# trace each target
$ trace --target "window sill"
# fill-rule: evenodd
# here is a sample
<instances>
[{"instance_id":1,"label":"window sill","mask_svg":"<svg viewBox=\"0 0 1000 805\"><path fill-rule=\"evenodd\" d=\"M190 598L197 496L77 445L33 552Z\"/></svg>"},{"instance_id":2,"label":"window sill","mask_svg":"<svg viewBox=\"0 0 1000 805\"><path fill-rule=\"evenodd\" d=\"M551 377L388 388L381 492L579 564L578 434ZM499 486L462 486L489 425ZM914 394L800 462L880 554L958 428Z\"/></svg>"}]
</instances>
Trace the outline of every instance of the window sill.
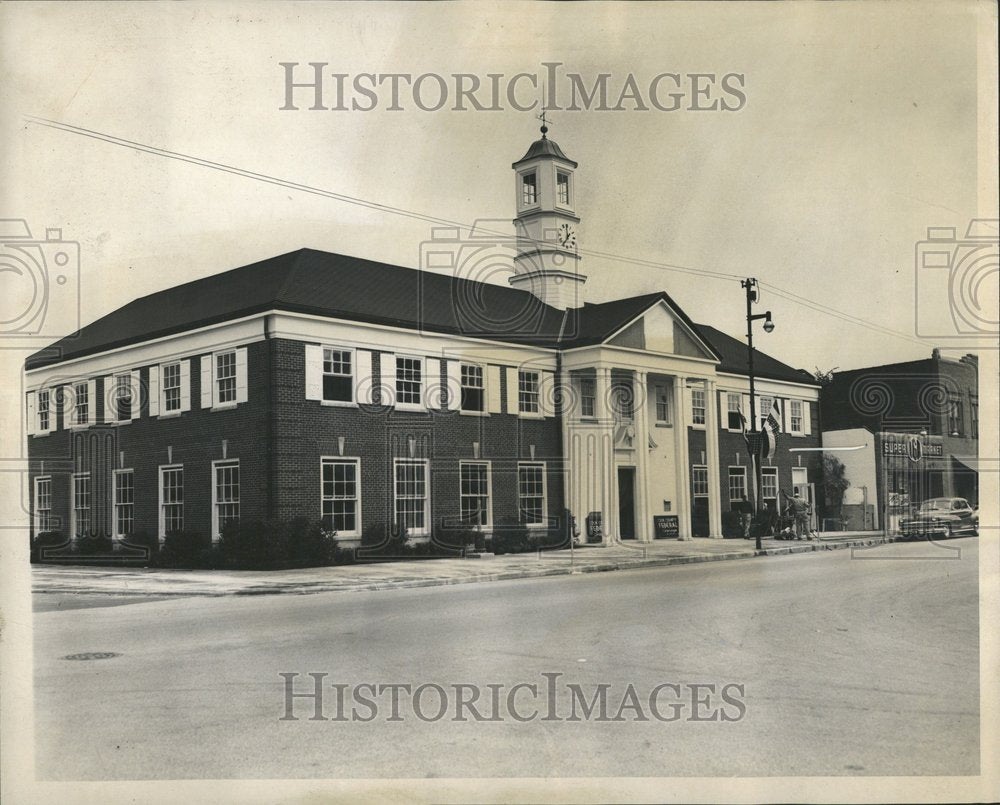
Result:
<instances>
[{"instance_id":1,"label":"window sill","mask_svg":"<svg viewBox=\"0 0 1000 805\"><path fill-rule=\"evenodd\" d=\"M673 428L673 423L657 423L653 423L655 428L660 428L669 429Z\"/></svg>"},{"instance_id":2,"label":"window sill","mask_svg":"<svg viewBox=\"0 0 1000 805\"><path fill-rule=\"evenodd\" d=\"M419 404L405 403L397 403L393 406L397 411L425 412L429 410L424 406Z\"/></svg>"},{"instance_id":3,"label":"window sill","mask_svg":"<svg viewBox=\"0 0 1000 805\"><path fill-rule=\"evenodd\" d=\"M463 416L482 417L489 417L490 413L486 411L473 411L459 410L459 414Z\"/></svg>"},{"instance_id":4,"label":"window sill","mask_svg":"<svg viewBox=\"0 0 1000 805\"><path fill-rule=\"evenodd\" d=\"M178 418L182 415L183 411L171 411L157 415L157 418L162 419L169 419Z\"/></svg>"},{"instance_id":5,"label":"window sill","mask_svg":"<svg viewBox=\"0 0 1000 805\"><path fill-rule=\"evenodd\" d=\"M224 403L213 405L210 410L215 411L220 411L231 410L236 408L238 404L236 401L231 403Z\"/></svg>"},{"instance_id":6,"label":"window sill","mask_svg":"<svg viewBox=\"0 0 1000 805\"><path fill-rule=\"evenodd\" d=\"M538 413L518 412L517 416L520 418L527 419L542 420L546 418L544 414Z\"/></svg>"},{"instance_id":7,"label":"window sill","mask_svg":"<svg viewBox=\"0 0 1000 805\"><path fill-rule=\"evenodd\" d=\"M328 407L358 408L357 402L351 401L347 401L325 400L319 400L321 406Z\"/></svg>"},{"instance_id":8,"label":"window sill","mask_svg":"<svg viewBox=\"0 0 1000 805\"><path fill-rule=\"evenodd\" d=\"M698 424L692 423L688 426L694 430L706 430L706 425L704 424Z\"/></svg>"},{"instance_id":9,"label":"window sill","mask_svg":"<svg viewBox=\"0 0 1000 805\"><path fill-rule=\"evenodd\" d=\"M548 528L548 525L544 523L538 524L525 524L525 528L532 530L543 530Z\"/></svg>"},{"instance_id":10,"label":"window sill","mask_svg":"<svg viewBox=\"0 0 1000 805\"><path fill-rule=\"evenodd\" d=\"M68 426L66 429L70 431L82 431L87 429L92 426L88 423L89 424L77 424Z\"/></svg>"}]
</instances>

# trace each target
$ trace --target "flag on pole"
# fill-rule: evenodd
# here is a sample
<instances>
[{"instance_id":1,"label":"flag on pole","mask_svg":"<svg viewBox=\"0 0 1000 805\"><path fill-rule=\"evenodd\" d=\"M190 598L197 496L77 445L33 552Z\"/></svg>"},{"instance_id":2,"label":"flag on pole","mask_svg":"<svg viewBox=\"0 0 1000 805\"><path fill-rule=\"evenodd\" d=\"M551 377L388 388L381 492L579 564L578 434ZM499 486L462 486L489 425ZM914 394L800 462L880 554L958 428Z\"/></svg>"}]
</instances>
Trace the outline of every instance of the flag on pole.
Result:
<instances>
[{"instance_id":1,"label":"flag on pole","mask_svg":"<svg viewBox=\"0 0 1000 805\"><path fill-rule=\"evenodd\" d=\"M761 445L761 451L765 460L770 460L775 451L777 435L781 433L780 416L780 407L777 399L775 398L772 403L772 407L763 424L762 429L764 435L764 439Z\"/></svg>"}]
</instances>

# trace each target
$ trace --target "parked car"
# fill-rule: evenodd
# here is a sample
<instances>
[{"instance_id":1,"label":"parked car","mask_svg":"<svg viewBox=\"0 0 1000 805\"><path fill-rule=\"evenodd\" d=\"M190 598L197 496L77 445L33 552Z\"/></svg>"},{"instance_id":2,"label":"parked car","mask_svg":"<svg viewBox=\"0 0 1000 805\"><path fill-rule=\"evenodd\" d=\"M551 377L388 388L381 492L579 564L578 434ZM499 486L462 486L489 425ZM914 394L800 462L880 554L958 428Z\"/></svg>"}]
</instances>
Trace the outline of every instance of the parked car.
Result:
<instances>
[{"instance_id":1,"label":"parked car","mask_svg":"<svg viewBox=\"0 0 1000 805\"><path fill-rule=\"evenodd\" d=\"M978 512L969 505L968 501L962 498L942 498L927 499L920 505L916 512L900 521L900 530L903 535L909 537L946 537L966 535L978 536Z\"/></svg>"}]
</instances>

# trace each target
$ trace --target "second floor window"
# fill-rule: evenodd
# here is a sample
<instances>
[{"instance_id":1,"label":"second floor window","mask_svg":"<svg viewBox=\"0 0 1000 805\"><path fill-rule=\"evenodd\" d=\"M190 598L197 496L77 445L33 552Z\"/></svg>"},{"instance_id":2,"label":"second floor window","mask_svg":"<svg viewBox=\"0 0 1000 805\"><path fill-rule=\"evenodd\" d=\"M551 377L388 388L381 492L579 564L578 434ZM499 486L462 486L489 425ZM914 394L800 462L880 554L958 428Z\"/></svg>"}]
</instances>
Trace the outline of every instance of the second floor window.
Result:
<instances>
[{"instance_id":1,"label":"second floor window","mask_svg":"<svg viewBox=\"0 0 1000 805\"><path fill-rule=\"evenodd\" d=\"M164 365L162 372L163 393L164 407L165 412L179 411L181 408L181 368L179 363Z\"/></svg>"},{"instance_id":2,"label":"second floor window","mask_svg":"<svg viewBox=\"0 0 1000 805\"><path fill-rule=\"evenodd\" d=\"M760 398L760 408L758 413L761 429L764 426L771 411L773 404L773 398L764 396Z\"/></svg>"},{"instance_id":3,"label":"second floor window","mask_svg":"<svg viewBox=\"0 0 1000 805\"><path fill-rule=\"evenodd\" d=\"M953 395L949 400L948 421L948 433L951 435L963 435L963 407L961 399Z\"/></svg>"},{"instance_id":4,"label":"second floor window","mask_svg":"<svg viewBox=\"0 0 1000 805\"><path fill-rule=\"evenodd\" d=\"M540 381L538 372L528 371L518 371L518 408L520 413L540 413Z\"/></svg>"},{"instance_id":5,"label":"second floor window","mask_svg":"<svg viewBox=\"0 0 1000 805\"><path fill-rule=\"evenodd\" d=\"M484 391L483 370L481 366L469 364L462 364L460 369L461 381L461 411L482 412L484 408Z\"/></svg>"},{"instance_id":6,"label":"second floor window","mask_svg":"<svg viewBox=\"0 0 1000 805\"><path fill-rule=\"evenodd\" d=\"M50 428L50 419L51 415L50 408L50 391L46 390L38 391L37 398L37 418L39 431L48 431Z\"/></svg>"},{"instance_id":7,"label":"second floor window","mask_svg":"<svg viewBox=\"0 0 1000 805\"><path fill-rule=\"evenodd\" d=\"M116 420L120 422L132 419L132 408L133 402L132 397L131 374L122 374L115 376L115 394L114 401Z\"/></svg>"},{"instance_id":8,"label":"second floor window","mask_svg":"<svg viewBox=\"0 0 1000 805\"><path fill-rule=\"evenodd\" d=\"M596 385L593 379L583 378L580 382L580 391L581 417L591 418L596 415Z\"/></svg>"},{"instance_id":9,"label":"second floor window","mask_svg":"<svg viewBox=\"0 0 1000 805\"><path fill-rule=\"evenodd\" d=\"M708 483L708 470L707 466L701 465L692 466L692 494L696 497L707 497L709 492Z\"/></svg>"},{"instance_id":10,"label":"second floor window","mask_svg":"<svg viewBox=\"0 0 1000 805\"><path fill-rule=\"evenodd\" d=\"M353 398L353 386L352 353L348 350L324 348L323 353L323 399L327 401L352 402Z\"/></svg>"},{"instance_id":11,"label":"second floor window","mask_svg":"<svg viewBox=\"0 0 1000 805\"><path fill-rule=\"evenodd\" d=\"M421 401L422 381L422 362L421 358L396 357L396 401L401 404L408 405L419 405Z\"/></svg>"},{"instance_id":12,"label":"second floor window","mask_svg":"<svg viewBox=\"0 0 1000 805\"><path fill-rule=\"evenodd\" d=\"M740 394L727 393L727 428L732 431L743 431L743 421L741 409Z\"/></svg>"},{"instance_id":13,"label":"second floor window","mask_svg":"<svg viewBox=\"0 0 1000 805\"><path fill-rule=\"evenodd\" d=\"M655 386L655 419L658 424L670 424L670 401L668 388L664 386Z\"/></svg>"},{"instance_id":14,"label":"second floor window","mask_svg":"<svg viewBox=\"0 0 1000 805\"><path fill-rule=\"evenodd\" d=\"M221 404L237 401L236 351L230 351L216 354L216 370L215 377L217 402Z\"/></svg>"},{"instance_id":15,"label":"second floor window","mask_svg":"<svg viewBox=\"0 0 1000 805\"><path fill-rule=\"evenodd\" d=\"M612 398L614 402L615 411L621 419L630 420L634 418L634 398L633 389L630 381L626 380L618 380L613 385L613 393Z\"/></svg>"},{"instance_id":16,"label":"second floor window","mask_svg":"<svg viewBox=\"0 0 1000 805\"><path fill-rule=\"evenodd\" d=\"M789 400L790 424L790 431L794 433L801 433L803 425L802 418L802 402L798 400Z\"/></svg>"},{"instance_id":17,"label":"second floor window","mask_svg":"<svg viewBox=\"0 0 1000 805\"><path fill-rule=\"evenodd\" d=\"M81 425L85 425L89 422L90 401L88 384L85 382L74 384L74 420L73 424Z\"/></svg>"},{"instance_id":18,"label":"second floor window","mask_svg":"<svg viewBox=\"0 0 1000 805\"><path fill-rule=\"evenodd\" d=\"M706 402L704 389L700 388L693 388L691 397L692 403L692 424L697 425L705 425L706 421Z\"/></svg>"}]
</instances>

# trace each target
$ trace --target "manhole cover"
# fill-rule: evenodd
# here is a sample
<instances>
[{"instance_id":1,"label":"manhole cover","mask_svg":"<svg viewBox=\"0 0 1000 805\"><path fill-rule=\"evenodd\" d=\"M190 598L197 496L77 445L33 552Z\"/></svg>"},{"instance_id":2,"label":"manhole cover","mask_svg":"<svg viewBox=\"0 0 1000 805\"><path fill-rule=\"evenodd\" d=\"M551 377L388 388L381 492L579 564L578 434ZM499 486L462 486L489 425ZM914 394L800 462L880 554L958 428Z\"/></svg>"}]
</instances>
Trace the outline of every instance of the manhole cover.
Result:
<instances>
[{"instance_id":1,"label":"manhole cover","mask_svg":"<svg viewBox=\"0 0 1000 805\"><path fill-rule=\"evenodd\" d=\"M87 660L96 660L112 658L119 656L119 654L114 652L85 652L65 656L61 659L68 660L84 661Z\"/></svg>"}]
</instances>

